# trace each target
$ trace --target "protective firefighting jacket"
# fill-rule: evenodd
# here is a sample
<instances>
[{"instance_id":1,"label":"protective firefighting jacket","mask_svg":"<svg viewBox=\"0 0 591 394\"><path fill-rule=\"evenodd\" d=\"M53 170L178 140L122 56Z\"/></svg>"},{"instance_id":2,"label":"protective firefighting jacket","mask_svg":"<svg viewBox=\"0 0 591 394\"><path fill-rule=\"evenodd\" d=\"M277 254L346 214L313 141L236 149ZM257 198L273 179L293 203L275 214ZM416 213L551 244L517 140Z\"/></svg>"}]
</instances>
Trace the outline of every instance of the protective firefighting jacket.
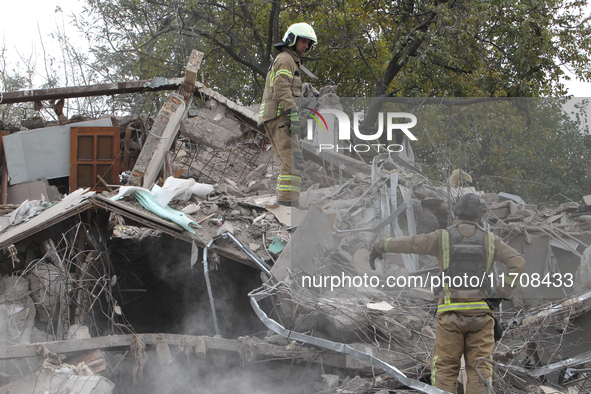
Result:
<instances>
[{"instance_id":1,"label":"protective firefighting jacket","mask_svg":"<svg viewBox=\"0 0 591 394\"><path fill-rule=\"evenodd\" d=\"M259 114L259 125L264 123L269 120L274 119L286 113L286 111L299 111L302 83L300 75L300 66L302 59L300 55L294 48L288 47L284 47L282 51L275 58L266 76L265 88Z\"/></svg>"},{"instance_id":2,"label":"protective firefighting jacket","mask_svg":"<svg viewBox=\"0 0 591 394\"><path fill-rule=\"evenodd\" d=\"M446 273L450 266L452 253L459 253L461 250L452 251L454 243L450 241L450 229L452 234L459 232L463 239L457 238L455 242L465 242L468 246L472 242L482 243L487 267L487 272L490 272L493 262L497 261L505 265L508 270L508 275L504 275L505 283L499 283L506 296L510 294L519 280L514 280L513 274L521 275L525 268L525 259L514 249L493 233L483 231L474 221L464 220L457 220L449 230L437 230L431 233L418 235L385 239L377 242L374 247L380 253L401 253L437 256L439 264L440 275ZM456 289L444 286L439 294L438 313L442 313L454 311L466 314L479 313L483 311L492 312L485 301L487 294L492 289L485 289L473 282L467 290ZM478 244L473 244L471 256L461 258L467 260L480 256ZM482 235L484 239L478 240ZM484 283L485 287L490 285Z\"/></svg>"}]
</instances>

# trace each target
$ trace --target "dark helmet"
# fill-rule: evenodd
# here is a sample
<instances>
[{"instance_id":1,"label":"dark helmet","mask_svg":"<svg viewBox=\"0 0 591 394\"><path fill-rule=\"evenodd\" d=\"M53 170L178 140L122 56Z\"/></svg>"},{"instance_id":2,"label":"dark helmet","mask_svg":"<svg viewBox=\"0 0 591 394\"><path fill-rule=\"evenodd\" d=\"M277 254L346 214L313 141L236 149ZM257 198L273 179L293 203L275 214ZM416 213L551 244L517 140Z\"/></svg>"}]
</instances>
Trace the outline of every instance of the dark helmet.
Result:
<instances>
[{"instance_id":1,"label":"dark helmet","mask_svg":"<svg viewBox=\"0 0 591 394\"><path fill-rule=\"evenodd\" d=\"M486 205L483 199L472 193L467 193L458 200L454 206L453 212L456 217L460 219L472 220L476 220L480 219L486 210Z\"/></svg>"}]
</instances>

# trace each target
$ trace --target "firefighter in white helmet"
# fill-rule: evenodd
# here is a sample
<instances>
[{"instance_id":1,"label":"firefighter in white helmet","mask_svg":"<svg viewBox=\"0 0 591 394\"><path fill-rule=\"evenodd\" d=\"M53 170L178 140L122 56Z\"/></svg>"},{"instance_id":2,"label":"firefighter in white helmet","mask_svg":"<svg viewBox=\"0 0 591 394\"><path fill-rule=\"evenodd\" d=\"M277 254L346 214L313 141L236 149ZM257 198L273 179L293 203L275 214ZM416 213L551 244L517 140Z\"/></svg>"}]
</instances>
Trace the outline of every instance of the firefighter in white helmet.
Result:
<instances>
[{"instance_id":1,"label":"firefighter in white helmet","mask_svg":"<svg viewBox=\"0 0 591 394\"><path fill-rule=\"evenodd\" d=\"M275 45L280 52L274 60L266 76L266 81L259 116L259 124L263 125L271 141L273 149L280 159L279 172L277 183L277 202L281 205L304 209L299 203L301 180L301 173L303 169L303 157L299 144L300 132L303 132L304 124L300 120L300 100L302 83L300 75L300 67L305 52L311 49L313 45L318 42L313 28L308 23L297 23L290 26L283 37L283 41Z\"/></svg>"}]
</instances>

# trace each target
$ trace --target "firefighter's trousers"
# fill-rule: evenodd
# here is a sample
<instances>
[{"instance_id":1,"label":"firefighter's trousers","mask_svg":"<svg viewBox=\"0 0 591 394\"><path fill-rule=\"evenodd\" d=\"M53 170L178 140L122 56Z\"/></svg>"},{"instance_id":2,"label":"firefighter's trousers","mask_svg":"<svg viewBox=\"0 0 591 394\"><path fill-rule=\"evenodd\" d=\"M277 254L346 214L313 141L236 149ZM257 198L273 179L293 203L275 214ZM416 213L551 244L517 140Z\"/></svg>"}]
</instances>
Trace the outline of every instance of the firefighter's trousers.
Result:
<instances>
[{"instance_id":1,"label":"firefighter's trousers","mask_svg":"<svg viewBox=\"0 0 591 394\"><path fill-rule=\"evenodd\" d=\"M264 125L265 130L271 142L273 150L280 158L279 173L277 181L277 201L282 201L287 202L299 200L301 181L301 173L303 169L303 156L298 143L298 137L291 135L289 128L289 122L286 114L279 117L268 121Z\"/></svg>"},{"instance_id":2,"label":"firefighter's trousers","mask_svg":"<svg viewBox=\"0 0 591 394\"><path fill-rule=\"evenodd\" d=\"M440 314L437 318L436 337L433 358L431 384L436 387L455 394L457 390L457 381L460 370L462 354L464 355L467 378L467 385L464 389L464 394L479 394L486 393L486 388L474 367L476 360L481 357L491 360L494 344L494 317L483 310L482 314L470 315L459 312L448 312ZM483 361L478 361L476 365L479 372L486 381L492 384L492 365Z\"/></svg>"}]
</instances>

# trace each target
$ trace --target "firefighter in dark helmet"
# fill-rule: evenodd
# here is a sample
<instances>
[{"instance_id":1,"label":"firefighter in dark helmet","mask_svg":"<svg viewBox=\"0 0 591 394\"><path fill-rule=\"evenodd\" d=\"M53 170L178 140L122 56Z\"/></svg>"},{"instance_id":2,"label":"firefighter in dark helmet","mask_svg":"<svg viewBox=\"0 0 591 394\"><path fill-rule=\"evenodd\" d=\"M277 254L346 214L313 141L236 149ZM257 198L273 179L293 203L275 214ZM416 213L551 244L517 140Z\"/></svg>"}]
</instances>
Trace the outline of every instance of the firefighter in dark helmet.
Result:
<instances>
[{"instance_id":1,"label":"firefighter in dark helmet","mask_svg":"<svg viewBox=\"0 0 591 394\"><path fill-rule=\"evenodd\" d=\"M485 386L481 381L476 370L491 383L492 377L492 366L488 363L476 360L482 357L490 360L495 342L494 331L495 325L493 303L510 296L513 290L512 283L519 283L519 276L524 272L525 260L519 253L491 232L486 231L478 225L486 207L484 201L474 194L469 193L462 196L455 205L453 212L457 219L450 228L438 230L428 234L382 239L375 243L370 256L370 263L374 266L376 258L384 253L397 253L430 255L438 258L442 288L438 295L436 337L432 363L432 386L456 394L462 354L464 356L467 376L467 385L463 391L468 394L478 394L487 392ZM488 279L495 260L503 264L509 269L504 282L493 286L488 280L481 281L483 277ZM469 281L476 276L479 280Z\"/></svg>"}]
</instances>

